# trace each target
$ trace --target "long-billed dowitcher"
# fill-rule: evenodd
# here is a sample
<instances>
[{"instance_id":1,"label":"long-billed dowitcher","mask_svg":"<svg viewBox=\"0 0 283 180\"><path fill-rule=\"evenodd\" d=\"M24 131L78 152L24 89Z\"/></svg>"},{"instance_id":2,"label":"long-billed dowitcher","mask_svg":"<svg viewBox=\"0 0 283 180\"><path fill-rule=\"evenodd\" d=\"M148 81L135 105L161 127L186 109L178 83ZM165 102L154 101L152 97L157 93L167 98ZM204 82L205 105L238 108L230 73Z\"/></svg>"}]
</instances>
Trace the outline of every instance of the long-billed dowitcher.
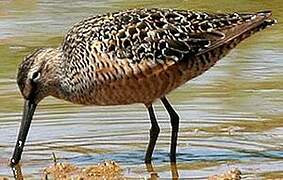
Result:
<instances>
[{"instance_id":1,"label":"long-billed dowitcher","mask_svg":"<svg viewBox=\"0 0 283 180\"><path fill-rule=\"evenodd\" d=\"M250 35L275 23L271 16L271 11L265 11L254 13L232 13L224 14L182 10L160 9L135 9L89 17L74 25L66 35L62 44L57 48L51 48L39 49L27 56L19 66L17 82L25 101L23 116L11 164L17 164L20 159L34 112L38 103L46 96L52 96L75 103L87 105L121 105L137 103L143 103L148 110L151 123L150 138L145 157L145 162L151 162L152 155L160 129L157 122L152 104L156 100L160 98L170 116L172 129L171 140L170 158L172 162L176 162L176 148L179 125L179 117L165 97L168 93L195 77L206 71L238 44Z\"/></svg>"}]
</instances>

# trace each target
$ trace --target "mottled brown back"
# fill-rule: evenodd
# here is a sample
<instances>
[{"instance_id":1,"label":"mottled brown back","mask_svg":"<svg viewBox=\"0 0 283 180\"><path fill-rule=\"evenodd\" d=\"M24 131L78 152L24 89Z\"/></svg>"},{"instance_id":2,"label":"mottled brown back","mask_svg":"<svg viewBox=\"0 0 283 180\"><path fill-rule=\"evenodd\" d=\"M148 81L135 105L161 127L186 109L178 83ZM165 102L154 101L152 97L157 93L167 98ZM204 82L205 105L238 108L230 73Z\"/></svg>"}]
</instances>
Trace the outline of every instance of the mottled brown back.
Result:
<instances>
[{"instance_id":1,"label":"mottled brown back","mask_svg":"<svg viewBox=\"0 0 283 180\"><path fill-rule=\"evenodd\" d=\"M221 58L225 55L240 42L251 34L274 23L274 20L269 20L270 12L263 12L251 14L240 14L236 13L226 14L216 14L194 11L163 9L135 9L125 11L90 17L76 24L67 34L62 45L62 51L65 58L62 64L63 72L65 79L62 86L69 87L69 91L72 96L70 100L74 102L85 104L98 104L102 105L119 104L127 104L139 102L147 104L162 96L193 78L201 74L211 67Z\"/></svg>"}]
</instances>

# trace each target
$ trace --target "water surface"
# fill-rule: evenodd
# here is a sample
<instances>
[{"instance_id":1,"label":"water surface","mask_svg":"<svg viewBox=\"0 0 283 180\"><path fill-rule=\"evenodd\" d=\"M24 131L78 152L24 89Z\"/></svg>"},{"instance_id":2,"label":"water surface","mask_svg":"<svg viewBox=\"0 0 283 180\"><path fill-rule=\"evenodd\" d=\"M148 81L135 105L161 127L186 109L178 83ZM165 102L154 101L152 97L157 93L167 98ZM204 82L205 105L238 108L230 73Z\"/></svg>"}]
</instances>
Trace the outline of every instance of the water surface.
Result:
<instances>
[{"instance_id":1,"label":"water surface","mask_svg":"<svg viewBox=\"0 0 283 180\"><path fill-rule=\"evenodd\" d=\"M213 68L201 76L189 82L170 94L169 98L181 117L178 148L177 167L181 178L201 179L227 170L236 167L241 170L245 179L249 179L283 177L283 60L283 26L279 23L283 21L282 3L278 0L264 0L260 1L242 0L232 2L223 0L206 1L165 1L157 0L153 1L115 0L102 1L32 0L1 0L0 5L0 121L0 175L12 177L12 173L7 163L12 153L22 113L23 100L20 95L15 80L18 63L32 50L39 47L56 47L61 41L63 36L72 25L84 17L91 15L129 8L152 7L163 7L204 10L212 12L257 11L267 9L271 9L279 24L248 39L241 44ZM107 159L115 160L124 167L126 177L150 177L143 162L144 154L148 140L148 130L150 126L145 107L139 104L128 106L96 107L86 107L75 105L59 100L50 97L44 100L39 106L35 115L22 159L22 170L26 178L37 179L42 173L42 169L52 163L51 154L55 152L60 161L65 161L83 166L97 163ZM172 173L170 167L168 153L170 138L170 125L168 117L160 102L156 102L155 106L161 131L154 156L154 168L160 177L171 177Z\"/></svg>"}]
</instances>

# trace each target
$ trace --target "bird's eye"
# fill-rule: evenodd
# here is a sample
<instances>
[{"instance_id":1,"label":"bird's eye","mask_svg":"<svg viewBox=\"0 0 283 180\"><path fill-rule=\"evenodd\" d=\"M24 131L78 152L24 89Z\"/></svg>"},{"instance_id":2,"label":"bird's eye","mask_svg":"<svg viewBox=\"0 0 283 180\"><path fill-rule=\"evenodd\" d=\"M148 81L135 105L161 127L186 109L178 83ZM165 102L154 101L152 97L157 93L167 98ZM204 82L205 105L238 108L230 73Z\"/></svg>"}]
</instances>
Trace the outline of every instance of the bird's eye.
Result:
<instances>
[{"instance_id":1,"label":"bird's eye","mask_svg":"<svg viewBox=\"0 0 283 180\"><path fill-rule=\"evenodd\" d=\"M32 80L33 82L37 82L39 80L40 76L40 72L34 72L32 76Z\"/></svg>"}]
</instances>

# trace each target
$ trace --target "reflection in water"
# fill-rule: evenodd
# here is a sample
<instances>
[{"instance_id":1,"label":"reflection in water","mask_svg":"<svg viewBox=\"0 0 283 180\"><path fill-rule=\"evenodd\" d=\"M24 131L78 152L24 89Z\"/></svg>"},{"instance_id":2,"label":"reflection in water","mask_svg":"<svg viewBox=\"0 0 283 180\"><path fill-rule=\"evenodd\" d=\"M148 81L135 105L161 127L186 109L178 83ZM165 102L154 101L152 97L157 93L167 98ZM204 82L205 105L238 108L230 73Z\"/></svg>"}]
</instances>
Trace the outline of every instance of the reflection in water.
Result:
<instances>
[{"instance_id":1,"label":"reflection in water","mask_svg":"<svg viewBox=\"0 0 283 180\"><path fill-rule=\"evenodd\" d=\"M146 164L147 173L148 171L151 180L157 180L159 178L158 174L154 168L152 164L153 163L146 163L145 166Z\"/></svg>"},{"instance_id":2,"label":"reflection in water","mask_svg":"<svg viewBox=\"0 0 283 180\"><path fill-rule=\"evenodd\" d=\"M179 177L177 165L176 163L170 163L171 172L172 176L172 179L179 179Z\"/></svg>"},{"instance_id":3,"label":"reflection in water","mask_svg":"<svg viewBox=\"0 0 283 180\"><path fill-rule=\"evenodd\" d=\"M151 180L155 180L159 179L158 173L155 169L152 163L147 163L146 165L145 163L147 171L149 174ZM178 180L179 178L178 170L177 165L176 163L170 163L171 175L172 180ZM169 178L168 176L167 178Z\"/></svg>"},{"instance_id":4,"label":"reflection in water","mask_svg":"<svg viewBox=\"0 0 283 180\"><path fill-rule=\"evenodd\" d=\"M16 165L11 167L11 169L13 173L14 179L17 180L23 180L23 176L21 166L22 165L18 164Z\"/></svg>"}]
</instances>

